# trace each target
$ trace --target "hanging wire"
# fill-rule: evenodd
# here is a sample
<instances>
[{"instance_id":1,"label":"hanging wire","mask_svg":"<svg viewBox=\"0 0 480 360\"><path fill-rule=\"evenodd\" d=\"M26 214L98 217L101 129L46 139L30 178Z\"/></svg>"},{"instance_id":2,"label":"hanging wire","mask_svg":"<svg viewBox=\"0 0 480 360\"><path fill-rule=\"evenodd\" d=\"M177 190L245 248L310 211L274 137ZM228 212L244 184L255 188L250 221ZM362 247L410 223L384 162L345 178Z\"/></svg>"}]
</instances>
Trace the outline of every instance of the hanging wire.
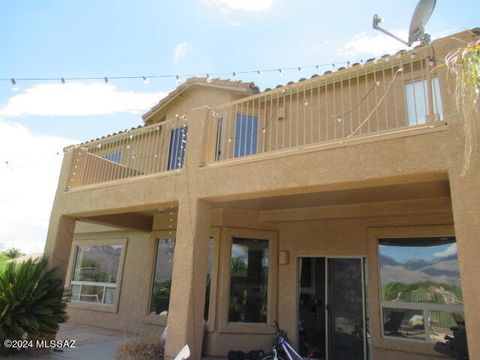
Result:
<instances>
[{"instance_id":1,"label":"hanging wire","mask_svg":"<svg viewBox=\"0 0 480 360\"><path fill-rule=\"evenodd\" d=\"M194 74L168 74L136 75L128 76L124 75L120 76L95 76L73 77L58 76L50 77L16 77L0 78L0 81L8 82L14 85L18 85L18 82L30 82L53 81L61 82L63 84L69 81L80 81L84 80L109 82L115 80L141 80L147 83L153 79L161 79L170 78L178 80L181 78L186 78L198 76L198 73ZM264 73L268 73L277 72L283 75L285 71L297 70L298 71L310 69L314 69L318 70L321 67L325 67L336 66L330 63L323 64L320 64L304 66L299 66L279 68L278 67L272 68L241 71L234 71L210 73L211 72L199 73L208 78L215 76L229 76L233 75L234 78L243 74L257 74L261 76ZM343 64L348 65L353 61L344 61L336 63L336 65Z\"/></svg>"}]
</instances>

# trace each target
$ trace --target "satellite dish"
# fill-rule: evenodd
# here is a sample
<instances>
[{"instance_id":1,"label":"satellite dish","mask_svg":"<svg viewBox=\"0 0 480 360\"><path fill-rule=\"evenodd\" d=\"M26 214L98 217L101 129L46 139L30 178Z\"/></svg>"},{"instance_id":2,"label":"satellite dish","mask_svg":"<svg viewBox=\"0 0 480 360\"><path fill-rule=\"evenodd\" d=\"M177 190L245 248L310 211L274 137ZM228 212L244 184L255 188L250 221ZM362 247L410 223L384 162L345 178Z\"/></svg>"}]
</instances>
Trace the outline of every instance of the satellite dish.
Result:
<instances>
[{"instance_id":1,"label":"satellite dish","mask_svg":"<svg viewBox=\"0 0 480 360\"><path fill-rule=\"evenodd\" d=\"M419 40L427 40L423 38L426 34L424 32L424 28L426 24L430 18L432 14L436 4L436 0L420 0L416 7L410 24L409 31L409 39L408 41L410 45Z\"/></svg>"},{"instance_id":2,"label":"satellite dish","mask_svg":"<svg viewBox=\"0 0 480 360\"><path fill-rule=\"evenodd\" d=\"M409 32L409 38L407 42L379 26L382 20L378 15L374 15L372 25L373 28L380 31L410 47L415 42L419 40L424 44L430 43L430 35L424 33L424 28L432 14L436 4L436 0L420 0L417 5L414 12L410 25Z\"/></svg>"}]
</instances>

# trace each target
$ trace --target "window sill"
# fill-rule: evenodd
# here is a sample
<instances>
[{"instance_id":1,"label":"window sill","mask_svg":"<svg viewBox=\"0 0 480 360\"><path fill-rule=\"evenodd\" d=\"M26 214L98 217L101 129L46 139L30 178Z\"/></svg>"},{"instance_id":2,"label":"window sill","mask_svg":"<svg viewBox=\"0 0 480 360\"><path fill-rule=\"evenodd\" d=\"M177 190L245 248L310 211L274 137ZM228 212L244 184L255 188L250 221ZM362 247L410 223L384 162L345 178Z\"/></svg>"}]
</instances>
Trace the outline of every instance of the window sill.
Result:
<instances>
[{"instance_id":1,"label":"window sill","mask_svg":"<svg viewBox=\"0 0 480 360\"><path fill-rule=\"evenodd\" d=\"M159 326L166 326L168 321L168 316L166 315L158 315L148 314L150 315L145 315L145 316L142 322L145 324Z\"/></svg>"},{"instance_id":2,"label":"window sill","mask_svg":"<svg viewBox=\"0 0 480 360\"><path fill-rule=\"evenodd\" d=\"M118 313L118 304L111 305L103 304L99 304L80 302L69 302L67 306L69 310L70 309L78 309L91 311L95 311L113 313Z\"/></svg>"}]
</instances>

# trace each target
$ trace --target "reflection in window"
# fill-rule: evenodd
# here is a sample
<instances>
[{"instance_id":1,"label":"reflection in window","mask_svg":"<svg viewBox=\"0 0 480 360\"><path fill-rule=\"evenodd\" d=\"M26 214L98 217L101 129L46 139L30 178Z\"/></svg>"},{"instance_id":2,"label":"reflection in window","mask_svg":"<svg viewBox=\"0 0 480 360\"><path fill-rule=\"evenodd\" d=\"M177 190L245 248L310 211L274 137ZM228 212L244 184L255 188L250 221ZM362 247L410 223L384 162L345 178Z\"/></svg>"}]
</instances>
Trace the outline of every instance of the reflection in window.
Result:
<instances>
[{"instance_id":1,"label":"reflection in window","mask_svg":"<svg viewBox=\"0 0 480 360\"><path fill-rule=\"evenodd\" d=\"M258 123L258 116L254 115L241 114L237 114L235 125L235 138L234 157L236 158L256 154L257 152Z\"/></svg>"},{"instance_id":2,"label":"reflection in window","mask_svg":"<svg viewBox=\"0 0 480 360\"><path fill-rule=\"evenodd\" d=\"M397 336L414 339L423 340L425 339L425 327L423 314L422 310L399 309L383 308L384 330L385 335Z\"/></svg>"},{"instance_id":3,"label":"reflection in window","mask_svg":"<svg viewBox=\"0 0 480 360\"><path fill-rule=\"evenodd\" d=\"M70 300L78 302L86 302L111 305L115 303L117 294L117 280L121 253L123 248L121 245L89 246L82 245L77 246L73 273L70 291Z\"/></svg>"},{"instance_id":4,"label":"reflection in window","mask_svg":"<svg viewBox=\"0 0 480 360\"><path fill-rule=\"evenodd\" d=\"M429 324L430 332L429 336L431 341L443 341L445 338L445 336L454 336L452 329L465 325L463 314L459 313L453 313L438 311L430 311Z\"/></svg>"},{"instance_id":5,"label":"reflection in window","mask_svg":"<svg viewBox=\"0 0 480 360\"><path fill-rule=\"evenodd\" d=\"M229 317L229 322L265 323L267 320L267 301L268 279L269 251L268 240L249 239L241 238L232 238L231 263L230 296Z\"/></svg>"},{"instance_id":6,"label":"reflection in window","mask_svg":"<svg viewBox=\"0 0 480 360\"><path fill-rule=\"evenodd\" d=\"M381 300L384 335L435 341L447 335L449 327L456 326L465 326L461 322L463 310L463 303L458 265L457 246L453 237L427 237L423 238L379 239L379 252L381 291Z\"/></svg>"},{"instance_id":7,"label":"reflection in window","mask_svg":"<svg viewBox=\"0 0 480 360\"><path fill-rule=\"evenodd\" d=\"M176 128L171 130L170 137L169 153L168 157L167 170L179 169L183 167L185 157L187 137L188 133L188 127L184 126L185 127Z\"/></svg>"},{"instance_id":8,"label":"reflection in window","mask_svg":"<svg viewBox=\"0 0 480 360\"><path fill-rule=\"evenodd\" d=\"M121 163L122 152L121 151L117 151L115 152L109 153L105 155L103 155L103 158L110 161L117 163Z\"/></svg>"},{"instance_id":9,"label":"reflection in window","mask_svg":"<svg viewBox=\"0 0 480 360\"><path fill-rule=\"evenodd\" d=\"M153 314L167 315L168 311L171 286L171 279L173 263L175 240L174 238L161 238L157 240L157 248L155 268L154 279L151 298L150 313Z\"/></svg>"},{"instance_id":10,"label":"reflection in window","mask_svg":"<svg viewBox=\"0 0 480 360\"><path fill-rule=\"evenodd\" d=\"M209 237L208 244L208 248L207 269L206 290L206 294L204 312L204 318L207 322L208 320L209 312L209 308L211 288L212 269L213 265L214 247L214 239L213 237Z\"/></svg>"}]
</instances>

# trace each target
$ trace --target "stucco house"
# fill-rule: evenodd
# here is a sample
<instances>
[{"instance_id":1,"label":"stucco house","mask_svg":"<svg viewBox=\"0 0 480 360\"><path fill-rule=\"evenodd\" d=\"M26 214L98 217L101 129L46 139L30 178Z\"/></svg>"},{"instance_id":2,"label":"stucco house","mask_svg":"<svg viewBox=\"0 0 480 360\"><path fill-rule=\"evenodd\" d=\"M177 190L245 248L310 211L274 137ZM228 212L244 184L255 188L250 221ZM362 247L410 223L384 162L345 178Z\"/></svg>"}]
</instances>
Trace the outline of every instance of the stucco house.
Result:
<instances>
[{"instance_id":1,"label":"stucco house","mask_svg":"<svg viewBox=\"0 0 480 360\"><path fill-rule=\"evenodd\" d=\"M464 134L451 89L453 80L442 65L447 53L479 37L474 31L465 31L414 49L362 62L262 92L250 82L191 77L143 116L143 125L66 148L45 249L52 266L58 266L70 292L69 317L74 322L130 331L161 332L168 322L166 356L172 356L188 343L196 360L203 356L225 356L231 350L269 349L274 332L271 323L278 321L296 348L322 359L429 359L440 354L433 350L433 344L451 333L451 327L466 325L471 360L480 358L480 313L478 309L480 262L480 151L475 149L470 172L463 176Z\"/></svg>"}]
</instances>

